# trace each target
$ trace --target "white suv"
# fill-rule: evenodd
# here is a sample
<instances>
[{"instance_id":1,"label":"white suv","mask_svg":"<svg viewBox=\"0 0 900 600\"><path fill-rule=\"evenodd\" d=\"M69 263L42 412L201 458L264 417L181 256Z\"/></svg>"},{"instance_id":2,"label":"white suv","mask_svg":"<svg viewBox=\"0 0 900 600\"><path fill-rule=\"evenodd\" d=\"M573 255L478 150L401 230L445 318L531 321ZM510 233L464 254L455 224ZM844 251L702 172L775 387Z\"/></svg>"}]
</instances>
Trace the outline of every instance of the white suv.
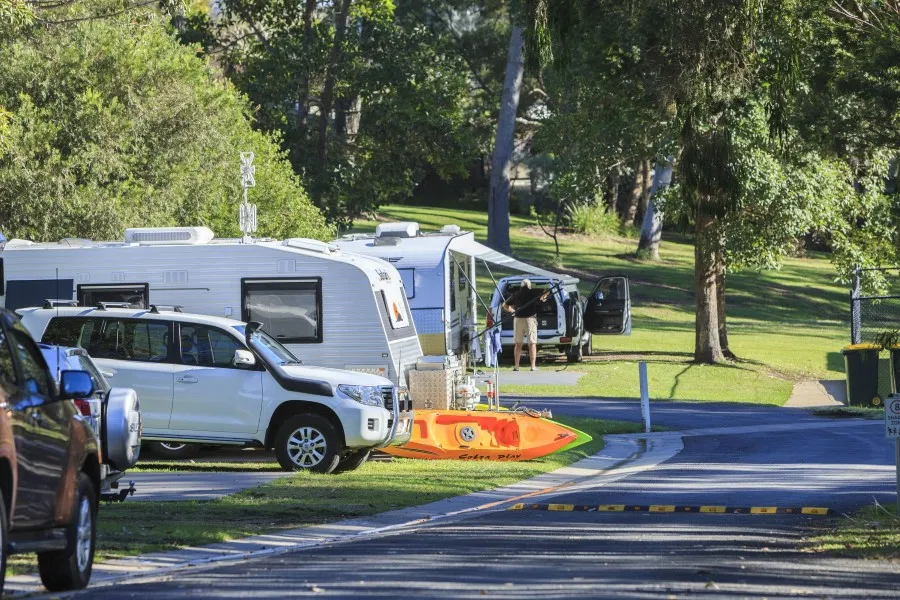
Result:
<instances>
[{"instance_id":1,"label":"white suv","mask_svg":"<svg viewBox=\"0 0 900 600\"><path fill-rule=\"evenodd\" d=\"M273 449L284 470L309 470L328 473L337 470L351 470L364 463L372 449L408 442L413 415L408 400L399 396L397 388L386 378L357 372L302 365L283 345L260 329L260 324L158 309L117 308L105 304L96 308L66 307L19 309L22 323L35 338L47 343L85 348L117 386L134 388L140 396L144 439L171 443L252 445Z\"/></svg>"}]
</instances>

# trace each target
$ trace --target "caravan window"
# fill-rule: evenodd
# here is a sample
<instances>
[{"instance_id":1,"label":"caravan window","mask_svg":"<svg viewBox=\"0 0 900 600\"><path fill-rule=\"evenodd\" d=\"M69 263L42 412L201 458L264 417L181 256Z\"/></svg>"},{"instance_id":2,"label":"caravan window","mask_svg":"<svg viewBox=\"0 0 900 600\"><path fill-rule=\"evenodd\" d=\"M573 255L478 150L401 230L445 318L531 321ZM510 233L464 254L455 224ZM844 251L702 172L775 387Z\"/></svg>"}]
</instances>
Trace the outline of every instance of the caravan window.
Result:
<instances>
[{"instance_id":1,"label":"caravan window","mask_svg":"<svg viewBox=\"0 0 900 600\"><path fill-rule=\"evenodd\" d=\"M140 284L81 284L77 286L77 300L81 306L96 306L101 302L128 303L130 308L149 308L149 284L142 283Z\"/></svg>"},{"instance_id":2,"label":"caravan window","mask_svg":"<svg viewBox=\"0 0 900 600\"><path fill-rule=\"evenodd\" d=\"M309 278L307 279L242 279L242 316L244 321L253 321L262 322L264 330L282 343L322 343L322 285L321 278Z\"/></svg>"}]
</instances>

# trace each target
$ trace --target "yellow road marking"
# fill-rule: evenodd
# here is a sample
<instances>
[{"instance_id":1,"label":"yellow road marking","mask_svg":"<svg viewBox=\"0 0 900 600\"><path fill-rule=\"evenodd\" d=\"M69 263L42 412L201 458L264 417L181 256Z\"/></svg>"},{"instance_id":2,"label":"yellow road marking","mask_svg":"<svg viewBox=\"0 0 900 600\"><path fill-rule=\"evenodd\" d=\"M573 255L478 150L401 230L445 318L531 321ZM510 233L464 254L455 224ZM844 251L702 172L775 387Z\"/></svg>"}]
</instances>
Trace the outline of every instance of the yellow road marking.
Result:
<instances>
[{"instance_id":1,"label":"yellow road marking","mask_svg":"<svg viewBox=\"0 0 900 600\"><path fill-rule=\"evenodd\" d=\"M777 513L777 507L751 507L750 514L773 514Z\"/></svg>"},{"instance_id":2,"label":"yellow road marking","mask_svg":"<svg viewBox=\"0 0 900 600\"><path fill-rule=\"evenodd\" d=\"M546 510L553 511L564 511L566 512L574 510L574 505L570 504L549 504Z\"/></svg>"},{"instance_id":3,"label":"yellow road marking","mask_svg":"<svg viewBox=\"0 0 900 600\"><path fill-rule=\"evenodd\" d=\"M517 503L510 507L509 510L524 510L526 504L522 503Z\"/></svg>"},{"instance_id":4,"label":"yellow road marking","mask_svg":"<svg viewBox=\"0 0 900 600\"><path fill-rule=\"evenodd\" d=\"M666 513L671 512L675 512L675 505L649 505L649 512L661 512Z\"/></svg>"},{"instance_id":5,"label":"yellow road marking","mask_svg":"<svg viewBox=\"0 0 900 600\"><path fill-rule=\"evenodd\" d=\"M624 505L600 505L598 508L599 511L604 511L619 512L624 511Z\"/></svg>"},{"instance_id":6,"label":"yellow road marking","mask_svg":"<svg viewBox=\"0 0 900 600\"><path fill-rule=\"evenodd\" d=\"M726 513L726 507L724 506L700 506L700 513Z\"/></svg>"},{"instance_id":7,"label":"yellow road marking","mask_svg":"<svg viewBox=\"0 0 900 600\"><path fill-rule=\"evenodd\" d=\"M812 514L823 515L828 514L829 510L828 508L814 507L803 507L801 511L803 515L804 514Z\"/></svg>"}]
</instances>

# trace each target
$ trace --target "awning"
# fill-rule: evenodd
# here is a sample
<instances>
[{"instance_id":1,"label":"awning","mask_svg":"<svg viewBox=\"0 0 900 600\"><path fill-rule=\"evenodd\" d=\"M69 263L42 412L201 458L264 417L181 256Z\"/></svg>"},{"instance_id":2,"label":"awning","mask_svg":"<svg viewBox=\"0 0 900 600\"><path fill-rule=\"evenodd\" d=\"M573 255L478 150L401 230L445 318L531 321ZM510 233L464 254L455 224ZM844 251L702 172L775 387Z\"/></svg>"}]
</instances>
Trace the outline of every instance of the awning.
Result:
<instances>
[{"instance_id":1,"label":"awning","mask_svg":"<svg viewBox=\"0 0 900 600\"><path fill-rule=\"evenodd\" d=\"M458 238L450 245L449 250L472 256L483 261L509 269L560 280L565 284L577 284L580 280L571 276L548 271L518 260L494 250L472 239Z\"/></svg>"}]
</instances>

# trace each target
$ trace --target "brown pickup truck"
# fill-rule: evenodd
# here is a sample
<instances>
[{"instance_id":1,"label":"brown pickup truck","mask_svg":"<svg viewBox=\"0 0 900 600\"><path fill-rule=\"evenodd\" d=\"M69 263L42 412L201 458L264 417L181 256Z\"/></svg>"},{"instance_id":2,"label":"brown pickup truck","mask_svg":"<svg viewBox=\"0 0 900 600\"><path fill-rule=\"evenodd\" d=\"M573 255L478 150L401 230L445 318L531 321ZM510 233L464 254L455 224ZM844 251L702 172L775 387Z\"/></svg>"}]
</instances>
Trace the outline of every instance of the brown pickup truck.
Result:
<instances>
[{"instance_id":1,"label":"brown pickup truck","mask_svg":"<svg viewBox=\"0 0 900 600\"><path fill-rule=\"evenodd\" d=\"M0 594L3 587L7 556L16 553L37 552L40 578L48 590L57 591L84 588L90 580L96 539L96 520L100 481L100 454L95 435L71 399L91 396L93 386L90 376L84 371L62 371L57 385L37 345L11 312L0 309L0 554Z\"/></svg>"}]
</instances>

